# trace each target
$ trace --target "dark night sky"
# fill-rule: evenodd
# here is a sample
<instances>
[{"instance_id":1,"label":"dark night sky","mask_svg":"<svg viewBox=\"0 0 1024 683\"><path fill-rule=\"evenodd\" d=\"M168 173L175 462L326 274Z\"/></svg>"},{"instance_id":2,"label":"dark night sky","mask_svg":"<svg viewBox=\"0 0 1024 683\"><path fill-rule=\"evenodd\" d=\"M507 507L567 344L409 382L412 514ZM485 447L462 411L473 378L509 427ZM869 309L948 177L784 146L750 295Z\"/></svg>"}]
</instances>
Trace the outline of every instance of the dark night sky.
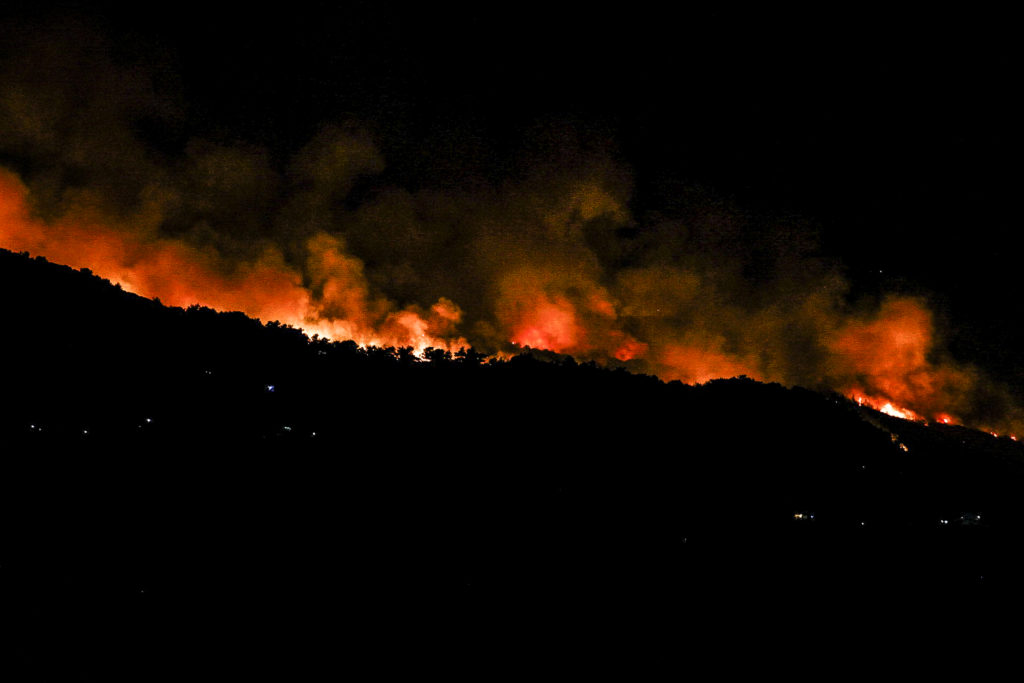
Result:
<instances>
[{"instance_id":1,"label":"dark night sky","mask_svg":"<svg viewBox=\"0 0 1024 683\"><path fill-rule=\"evenodd\" d=\"M141 133L171 154L193 137L258 144L284 159L309 140L324 121L353 119L368 127L387 160L386 181L409 188L499 183L545 155L560 131L580 144L607 147L633 173L635 216L669 215L694 187L756 215L799 221L818 228L824 253L842 261L855 288L865 291L929 291L941 314L955 322L954 350L980 345L1003 367L1013 363L1022 340L1016 242L1021 135L1015 94L1017 55L1008 17L973 11L916 13L858 7L812 11L728 7L667 9L641 3L600 10L585 3L518 3L499 6L421 4L414 9L379 2L301 3L255 7L186 2L145 9L110 3L65 3L40 9L37 3L14 3L5 10L7 28L44 16L77 16L100 27L121 57L146 63L178 109Z\"/></svg>"}]
</instances>

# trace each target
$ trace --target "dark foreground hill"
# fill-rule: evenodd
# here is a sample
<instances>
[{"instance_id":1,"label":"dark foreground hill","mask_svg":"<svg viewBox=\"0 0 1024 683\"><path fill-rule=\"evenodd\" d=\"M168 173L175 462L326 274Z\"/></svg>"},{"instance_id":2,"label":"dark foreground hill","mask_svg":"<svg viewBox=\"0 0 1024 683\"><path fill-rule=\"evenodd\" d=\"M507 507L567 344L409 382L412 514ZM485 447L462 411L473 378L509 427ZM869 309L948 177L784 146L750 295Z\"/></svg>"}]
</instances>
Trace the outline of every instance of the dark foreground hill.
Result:
<instances>
[{"instance_id":1,"label":"dark foreground hill","mask_svg":"<svg viewBox=\"0 0 1024 683\"><path fill-rule=\"evenodd\" d=\"M309 680L374 661L381 671L485 661L480 678L546 649L564 652L579 642L664 641L686 653L729 651L740 643L804 642L815 637L842 639L936 616L949 635L978 625L949 618L1004 607L1019 596L1023 564L1016 550L1024 527L1024 451L1017 443L963 428L914 424L862 409L842 397L736 379L692 387L562 359L551 363L525 355L502 363L468 353L417 358L408 351L308 340L294 329L200 308L176 309L126 293L87 273L0 250L0 339L6 407L0 418L0 614L18 680Z\"/></svg>"}]
</instances>

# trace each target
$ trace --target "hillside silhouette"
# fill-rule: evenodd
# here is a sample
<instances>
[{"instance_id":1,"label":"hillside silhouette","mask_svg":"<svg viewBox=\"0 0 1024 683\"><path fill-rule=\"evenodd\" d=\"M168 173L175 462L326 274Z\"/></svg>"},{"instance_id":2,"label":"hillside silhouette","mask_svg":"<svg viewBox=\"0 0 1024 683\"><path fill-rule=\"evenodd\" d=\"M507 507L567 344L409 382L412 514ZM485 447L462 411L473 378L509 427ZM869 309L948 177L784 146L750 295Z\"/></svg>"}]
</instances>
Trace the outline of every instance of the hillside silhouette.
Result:
<instances>
[{"instance_id":1,"label":"hillside silhouette","mask_svg":"<svg viewBox=\"0 0 1024 683\"><path fill-rule=\"evenodd\" d=\"M78 680L172 680L183 671L258 671L277 681L315 670L344 650L390 657L397 642L408 657L459 658L463 649L481 651L518 635L571 640L645 626L700 644L737 624L770 633L780 624L802 628L839 615L849 624L867 624L870 604L973 609L1019 597L1022 563L1014 550L1024 525L1019 495L1024 478L1024 448L1014 441L959 427L913 423L877 413L836 395L736 378L692 386L529 352L502 362L475 352L378 348L307 338L300 330L199 307L171 308L126 292L97 277L22 254L0 251L3 386L9 405L0 415L0 617L15 635L7 640L27 680L69 680L53 672L75 670Z\"/></svg>"}]
</instances>

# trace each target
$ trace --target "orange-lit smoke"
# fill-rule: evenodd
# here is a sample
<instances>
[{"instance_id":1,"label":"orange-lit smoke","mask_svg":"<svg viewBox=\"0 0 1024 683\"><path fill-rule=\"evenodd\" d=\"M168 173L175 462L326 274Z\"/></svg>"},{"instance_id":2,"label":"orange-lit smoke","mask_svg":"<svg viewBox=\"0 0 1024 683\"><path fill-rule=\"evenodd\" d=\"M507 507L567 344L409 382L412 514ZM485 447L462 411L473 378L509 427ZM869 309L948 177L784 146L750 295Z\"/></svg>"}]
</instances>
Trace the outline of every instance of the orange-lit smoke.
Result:
<instances>
[{"instance_id":1,"label":"orange-lit smoke","mask_svg":"<svg viewBox=\"0 0 1024 683\"><path fill-rule=\"evenodd\" d=\"M504 232L477 238L476 248L485 254L503 253L504 258L477 273L474 289L496 292L493 301L483 300L469 326L455 297L438 296L433 304L410 303L400 306L373 282L364 261L351 252L344 233L319 230L302 239L298 266L287 262L283 250L268 241L253 259L229 259L214 248L164 236L144 209L122 222L87 204L77 205L48 221L33 214L27 186L10 171L0 171L0 247L47 256L49 260L91 270L131 291L177 306L199 304L223 310L238 310L265 321L276 320L325 337L354 340L363 345L457 348L474 344L491 352L526 347L624 363L632 369L694 384L743 374L754 379L832 388L893 416L957 424L971 410L972 393L981 378L976 370L937 357L934 323L926 303L916 298L891 297L858 313L846 310L841 280L787 281L788 296L746 303L750 291L728 264L692 258L652 258L649 264L624 268L609 275L600 268L601 257L583 239L588 221L628 221L622 206L592 187L581 193L575 184L562 196L560 229L551 217L560 200L529 197L528 205L535 208L511 220L518 222L513 241ZM1001 431L1020 431L1012 419L991 425Z\"/></svg>"},{"instance_id":2,"label":"orange-lit smoke","mask_svg":"<svg viewBox=\"0 0 1024 683\"><path fill-rule=\"evenodd\" d=\"M970 397L980 379L976 370L946 360L942 362L933 359L937 354L933 316L923 301L905 297L891 297L884 300L878 310L866 315L852 316L841 324L828 338L826 344L832 355L836 376L843 378L846 390L860 402L888 414L912 420L931 420L948 424L959 422L956 412L969 409Z\"/></svg>"},{"instance_id":3,"label":"orange-lit smoke","mask_svg":"<svg viewBox=\"0 0 1024 683\"><path fill-rule=\"evenodd\" d=\"M344 253L340 239L316 234L307 244L313 289L303 286L303 274L285 264L280 251L268 246L254 262L229 262L215 251L133 230L128 226L115 226L86 209L72 211L51 223L32 216L27 202L28 190L13 173L0 169L0 247L46 256L50 260L77 268L87 268L129 291L175 306L202 305L225 311L241 311L264 322L277 321L336 339L353 339L362 344L456 349L469 344L452 333L462 314L456 305L443 298L426 311L413 307L398 310L391 301L370 295L360 260Z\"/></svg>"},{"instance_id":4,"label":"orange-lit smoke","mask_svg":"<svg viewBox=\"0 0 1024 683\"><path fill-rule=\"evenodd\" d=\"M635 216L631 209L632 177L603 150L550 149L515 180L463 189L405 189L384 184L384 155L356 125L329 125L283 163L256 146L196 139L164 157L145 146L132 123L141 113L159 120L169 109L139 69L122 69L86 39L43 37L0 66L0 156L11 170L0 169L0 246L91 271L132 291L177 306L199 304L293 325L313 334L365 344L456 349L470 344L485 352L509 353L527 346L592 359L691 383L735 376L836 390L895 416L987 426L993 431L1022 433L1024 418L997 384L948 356L927 301L909 296L852 302L839 268L818 256L813 232L790 224L763 225L698 190L679 198L671 216ZM351 198L357 179L369 179L372 191ZM979 410L980 395L996 396L997 410Z\"/></svg>"},{"instance_id":5,"label":"orange-lit smoke","mask_svg":"<svg viewBox=\"0 0 1024 683\"><path fill-rule=\"evenodd\" d=\"M748 305L742 298L750 293L731 268L705 260L654 258L651 264L624 268L608 276L582 235L588 221L580 211L562 210L563 227L554 229L548 205L531 234L531 211L520 217L514 243L499 233L475 244L484 253L505 253L506 258L476 274L476 289L495 292L495 299L478 307L469 326L455 297L438 296L433 304L408 303L401 307L372 281L364 261L351 252L344 234L319 230L302 239L299 264L288 263L282 250L268 241L254 258L229 259L214 248L164 236L144 210L121 222L87 204L74 206L50 221L34 215L27 186L10 171L0 171L0 247L47 256L49 260L91 270L131 291L177 306L199 304L223 310L238 310L265 321L276 320L325 337L354 340L365 345L457 348L474 344L489 351L526 347L624 363L636 370L691 383L742 375L761 380L832 388L893 416L956 423L969 413L972 393L980 379L976 370L936 358L935 326L927 305L919 299L892 297L862 312L849 312L842 300L842 283L835 281L801 290L801 282L788 282L789 296ZM622 206L605 197L603 214L593 209L596 189L581 194L590 203L590 220L624 220ZM992 425L1001 431L1020 431L1013 420ZM581 198L574 189L562 197L570 206Z\"/></svg>"}]
</instances>

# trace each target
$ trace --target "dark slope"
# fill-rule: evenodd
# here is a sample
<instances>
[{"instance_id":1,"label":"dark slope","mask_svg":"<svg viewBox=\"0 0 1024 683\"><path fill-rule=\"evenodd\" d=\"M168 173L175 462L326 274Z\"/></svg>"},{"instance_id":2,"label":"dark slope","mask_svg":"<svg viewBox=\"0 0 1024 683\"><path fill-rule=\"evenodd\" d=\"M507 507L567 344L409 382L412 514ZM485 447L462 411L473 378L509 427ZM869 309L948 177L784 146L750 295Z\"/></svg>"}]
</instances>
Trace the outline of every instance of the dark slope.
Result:
<instances>
[{"instance_id":1,"label":"dark slope","mask_svg":"<svg viewBox=\"0 0 1024 683\"><path fill-rule=\"evenodd\" d=\"M1024 477L1024 454L1017 443L962 428L926 427L863 410L843 398L738 379L690 387L566 360L552 364L525 355L500 364L468 354L423 361L401 351L308 340L295 330L204 309L175 310L121 291L90 275L1 250L3 387L9 406L0 417L0 613L24 680L68 680L53 671L76 671L75 680L158 680L201 669L275 680L298 679L356 656L412 666L424 656L451 663L525 639L524 649L652 631L696 650L728 648L742 630L753 629L761 641L840 622L843 628L877 628L878 615L994 606L1016 597L1023 565L1014 551L1024 522L1019 493Z\"/></svg>"}]
</instances>

